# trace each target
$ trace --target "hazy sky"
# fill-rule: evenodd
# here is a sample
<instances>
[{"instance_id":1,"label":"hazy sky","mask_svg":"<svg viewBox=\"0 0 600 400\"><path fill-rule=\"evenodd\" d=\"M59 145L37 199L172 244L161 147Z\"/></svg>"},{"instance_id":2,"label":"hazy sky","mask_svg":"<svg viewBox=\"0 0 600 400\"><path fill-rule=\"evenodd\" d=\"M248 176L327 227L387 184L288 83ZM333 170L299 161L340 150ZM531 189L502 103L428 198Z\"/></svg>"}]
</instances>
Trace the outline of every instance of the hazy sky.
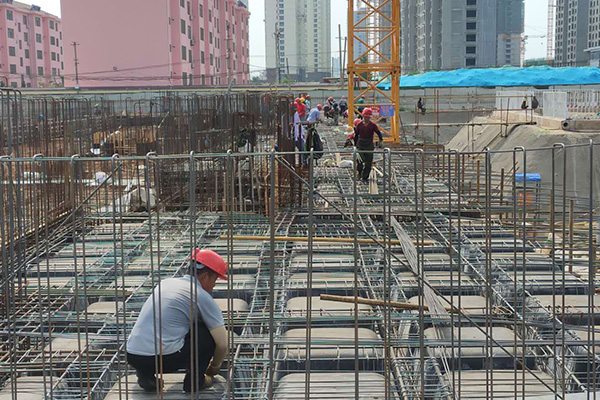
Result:
<instances>
[{"instance_id":1,"label":"hazy sky","mask_svg":"<svg viewBox=\"0 0 600 400\"><path fill-rule=\"evenodd\" d=\"M532 37L546 34L547 19L547 0L525 0L525 34L530 36L526 48L526 58L540 58L546 56L546 39ZM265 33L264 20L264 0L249 0L249 6L251 14L250 21L250 62L251 70L260 70L265 68L265 58L264 37ZM332 9L332 31L332 51L335 51L337 57L338 43L336 38L338 34L338 24L342 24L342 33L343 37L347 28L347 12L340 12L347 9L347 0L330 0ZM60 0L35 0L34 4L41 6L44 10L60 16ZM30 0L20 0L26 3ZM163 0L147 0L151 1L165 1Z\"/></svg>"}]
</instances>

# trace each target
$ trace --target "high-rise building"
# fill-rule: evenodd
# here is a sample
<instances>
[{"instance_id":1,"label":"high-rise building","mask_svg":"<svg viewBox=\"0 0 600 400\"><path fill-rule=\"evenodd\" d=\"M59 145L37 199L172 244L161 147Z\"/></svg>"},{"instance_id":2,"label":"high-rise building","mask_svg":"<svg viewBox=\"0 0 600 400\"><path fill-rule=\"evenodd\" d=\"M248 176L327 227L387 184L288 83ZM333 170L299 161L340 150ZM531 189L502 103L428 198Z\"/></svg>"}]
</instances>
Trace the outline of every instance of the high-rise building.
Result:
<instances>
[{"instance_id":1,"label":"high-rise building","mask_svg":"<svg viewBox=\"0 0 600 400\"><path fill-rule=\"evenodd\" d=\"M367 52L367 48L364 43L368 43L367 40L367 33L358 31L354 33L356 37L362 41L354 41L354 54L355 58L363 58L360 56ZM366 15L367 14L366 7L360 5L354 12L354 23L359 29L363 29L367 26ZM361 19L362 21L360 24L356 25Z\"/></svg>"},{"instance_id":2,"label":"high-rise building","mask_svg":"<svg viewBox=\"0 0 600 400\"><path fill-rule=\"evenodd\" d=\"M520 61L520 46L524 25L523 0L401 0L401 15L402 39L401 50L403 71L419 71L479 67L490 67L507 64L507 49L510 60L509 64L518 65ZM506 21L507 16L512 17L511 21Z\"/></svg>"},{"instance_id":3,"label":"high-rise building","mask_svg":"<svg viewBox=\"0 0 600 400\"><path fill-rule=\"evenodd\" d=\"M600 67L600 0L590 0L589 18L588 39L588 47L586 51L589 55L591 66Z\"/></svg>"},{"instance_id":4,"label":"high-rise building","mask_svg":"<svg viewBox=\"0 0 600 400\"><path fill-rule=\"evenodd\" d=\"M0 36L2 37L0 51L0 76L2 84L14 87L41 87L62 86L63 66L63 42L61 21L58 17L43 11L37 6L28 5L10 0L1 0L0 5Z\"/></svg>"},{"instance_id":5,"label":"high-rise building","mask_svg":"<svg viewBox=\"0 0 600 400\"><path fill-rule=\"evenodd\" d=\"M497 52L496 65L500 66L505 65L520 66L521 62L523 41L524 23L524 0L497 0Z\"/></svg>"},{"instance_id":6,"label":"high-rise building","mask_svg":"<svg viewBox=\"0 0 600 400\"><path fill-rule=\"evenodd\" d=\"M581 66L589 64L589 53L585 51L589 46L590 42L588 34L591 20L590 9L591 0L557 0L556 5L555 49L555 65L560 66ZM595 18L599 18L596 14Z\"/></svg>"},{"instance_id":7,"label":"high-rise building","mask_svg":"<svg viewBox=\"0 0 600 400\"><path fill-rule=\"evenodd\" d=\"M272 82L289 75L291 79L299 81L319 81L331 74L331 17L330 0L265 0L265 13L266 63L268 80Z\"/></svg>"},{"instance_id":8,"label":"high-rise building","mask_svg":"<svg viewBox=\"0 0 600 400\"><path fill-rule=\"evenodd\" d=\"M238 84L249 83L249 14L246 1L230 0L174 0L158 1L136 0L62 0L62 14L65 41L69 44L65 49L66 86L75 86L78 77L80 87L220 85L228 85L229 79ZM75 68L75 47L72 43L77 43L78 72Z\"/></svg>"}]
</instances>

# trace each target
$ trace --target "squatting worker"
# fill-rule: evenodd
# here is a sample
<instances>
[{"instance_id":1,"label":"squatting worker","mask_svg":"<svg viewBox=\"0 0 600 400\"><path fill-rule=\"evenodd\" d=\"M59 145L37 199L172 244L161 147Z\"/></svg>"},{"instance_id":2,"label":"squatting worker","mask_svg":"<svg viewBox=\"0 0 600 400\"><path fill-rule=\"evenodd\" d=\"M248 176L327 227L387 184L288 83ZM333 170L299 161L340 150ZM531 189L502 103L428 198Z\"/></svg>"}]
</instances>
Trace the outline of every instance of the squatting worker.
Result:
<instances>
[{"instance_id":1,"label":"squatting worker","mask_svg":"<svg viewBox=\"0 0 600 400\"><path fill-rule=\"evenodd\" d=\"M378 146L381 147L383 138L379 128L371 119L373 115L373 111L369 108L365 108L362 113L363 119L355 128L355 142L359 151L360 159L357 164L357 168L359 175L363 183L368 183L368 181L372 167L373 161L374 142L373 141L375 133L378 135L379 141Z\"/></svg>"},{"instance_id":2,"label":"squatting worker","mask_svg":"<svg viewBox=\"0 0 600 400\"><path fill-rule=\"evenodd\" d=\"M157 380L155 374L158 369L156 365L157 359L164 373L173 373L181 369L187 370L183 384L183 391L191 392L192 388L191 366L193 361L195 375L194 392L209 387L214 383L213 377L218 374L228 350L227 333L221 311L211 295L217 279L227 280L227 264L215 251L195 249L190 258L190 272L182 277L163 280L160 285L160 295L158 285L143 306L127 342L127 361L137 371L138 384L145 390L151 392L157 390ZM196 327L192 335L190 331L191 323ZM162 364L156 354L161 354L162 349ZM194 353L191 355L192 339Z\"/></svg>"}]
</instances>

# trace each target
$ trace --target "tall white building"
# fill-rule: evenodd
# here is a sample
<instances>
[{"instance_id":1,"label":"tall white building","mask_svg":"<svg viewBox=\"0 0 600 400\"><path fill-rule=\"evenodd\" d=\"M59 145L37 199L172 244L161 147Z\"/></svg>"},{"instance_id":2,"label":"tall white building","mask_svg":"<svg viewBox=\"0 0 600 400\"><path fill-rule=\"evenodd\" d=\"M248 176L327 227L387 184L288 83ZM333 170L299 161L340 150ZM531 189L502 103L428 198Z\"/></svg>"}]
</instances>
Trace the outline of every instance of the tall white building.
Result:
<instances>
[{"instance_id":1,"label":"tall white building","mask_svg":"<svg viewBox=\"0 0 600 400\"><path fill-rule=\"evenodd\" d=\"M354 12L354 24L357 24L359 21L364 20L357 26L360 28L365 28L367 25L365 16L367 12L365 7L358 7ZM357 40L358 41L354 41L353 48L354 46L354 57L357 58L361 55L366 53L367 49L364 44ZM355 32L355 36L367 44L367 32Z\"/></svg>"},{"instance_id":2,"label":"tall white building","mask_svg":"<svg viewBox=\"0 0 600 400\"><path fill-rule=\"evenodd\" d=\"M555 42L555 66L583 66L588 64L590 43L595 41L590 40L589 29L595 25L591 24L599 16L589 13L597 11L597 0L557 0L556 15Z\"/></svg>"},{"instance_id":3,"label":"tall white building","mask_svg":"<svg viewBox=\"0 0 600 400\"><path fill-rule=\"evenodd\" d=\"M401 0L401 14L402 38L401 49L403 70L423 72L429 70L502 66L507 64L519 66L521 35L524 29L524 11L523 0Z\"/></svg>"},{"instance_id":4,"label":"tall white building","mask_svg":"<svg viewBox=\"0 0 600 400\"><path fill-rule=\"evenodd\" d=\"M600 67L600 0L591 0L590 5L589 15L588 44L588 49L585 51L589 53L591 66Z\"/></svg>"},{"instance_id":5,"label":"tall white building","mask_svg":"<svg viewBox=\"0 0 600 400\"><path fill-rule=\"evenodd\" d=\"M331 74L331 11L330 0L265 0L265 19L266 57L267 77L269 81L276 81L279 72L280 79L286 77L289 71L290 78L299 81L320 81Z\"/></svg>"}]
</instances>

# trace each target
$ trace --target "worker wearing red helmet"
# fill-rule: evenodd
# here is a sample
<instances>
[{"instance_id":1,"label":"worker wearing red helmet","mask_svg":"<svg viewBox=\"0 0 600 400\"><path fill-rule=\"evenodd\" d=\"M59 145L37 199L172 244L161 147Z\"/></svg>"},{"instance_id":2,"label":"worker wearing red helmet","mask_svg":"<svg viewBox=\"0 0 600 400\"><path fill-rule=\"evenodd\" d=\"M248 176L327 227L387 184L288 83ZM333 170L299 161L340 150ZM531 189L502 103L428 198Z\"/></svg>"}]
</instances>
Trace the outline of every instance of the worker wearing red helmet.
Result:
<instances>
[{"instance_id":1,"label":"worker wearing red helmet","mask_svg":"<svg viewBox=\"0 0 600 400\"><path fill-rule=\"evenodd\" d=\"M360 154L360 160L357 164L357 169L360 177L363 183L367 183L372 169L374 145L374 135L377 134L379 139L379 148L382 144L383 138L378 126L373 122L371 120L373 113L372 109L368 108L365 108L362 114L363 120L355 126L355 142Z\"/></svg>"},{"instance_id":2,"label":"worker wearing red helmet","mask_svg":"<svg viewBox=\"0 0 600 400\"><path fill-rule=\"evenodd\" d=\"M127 342L127 360L137 373L138 383L145 391L154 392L160 383L154 373L162 368L162 373L173 373L181 369L186 370L183 386L185 392L197 391L210 387L214 382L214 376L219 373L228 350L227 333L221 311L211 295L217 279L227 280L227 263L215 251L195 249L191 254L189 273L182 277L166 279L160 282L143 306ZM191 376L192 362L194 367L195 379Z\"/></svg>"},{"instance_id":3,"label":"worker wearing red helmet","mask_svg":"<svg viewBox=\"0 0 600 400\"><path fill-rule=\"evenodd\" d=\"M306 94L305 99L305 104L307 108L307 110L311 110L311 96L308 94Z\"/></svg>"}]
</instances>

